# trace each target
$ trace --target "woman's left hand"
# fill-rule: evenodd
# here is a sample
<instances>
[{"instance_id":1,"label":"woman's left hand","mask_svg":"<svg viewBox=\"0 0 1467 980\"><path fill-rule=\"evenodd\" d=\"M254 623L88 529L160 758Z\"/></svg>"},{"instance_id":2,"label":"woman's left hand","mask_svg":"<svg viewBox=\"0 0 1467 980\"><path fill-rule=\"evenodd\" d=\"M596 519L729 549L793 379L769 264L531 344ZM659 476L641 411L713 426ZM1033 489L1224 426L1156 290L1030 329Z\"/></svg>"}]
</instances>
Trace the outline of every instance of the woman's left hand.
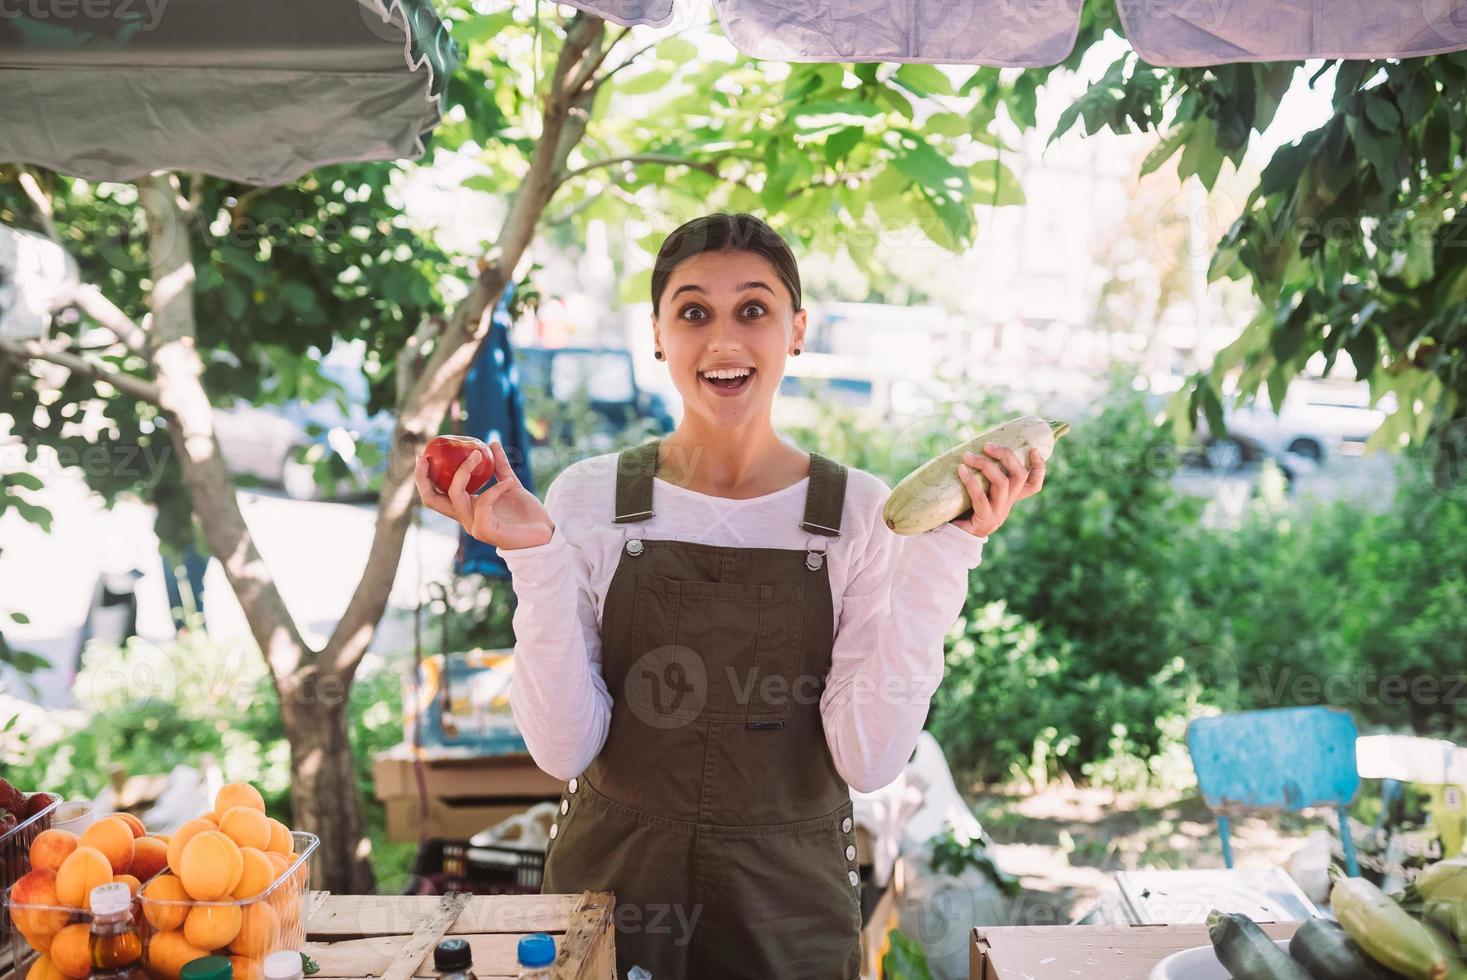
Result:
<instances>
[{"instance_id":1,"label":"woman's left hand","mask_svg":"<svg viewBox=\"0 0 1467 980\"><path fill-rule=\"evenodd\" d=\"M1026 470L1020 457L1013 450L990 443L984 445L984 454L965 453L965 464L959 464L958 471L972 502L972 513L964 518L954 519L951 523L973 535L982 537L990 535L1001 527L1008 517L1015 502L1037 494L1043 486L1047 464L1037 449L1030 449L1030 468ZM984 493L979 471L989 480L988 492Z\"/></svg>"}]
</instances>

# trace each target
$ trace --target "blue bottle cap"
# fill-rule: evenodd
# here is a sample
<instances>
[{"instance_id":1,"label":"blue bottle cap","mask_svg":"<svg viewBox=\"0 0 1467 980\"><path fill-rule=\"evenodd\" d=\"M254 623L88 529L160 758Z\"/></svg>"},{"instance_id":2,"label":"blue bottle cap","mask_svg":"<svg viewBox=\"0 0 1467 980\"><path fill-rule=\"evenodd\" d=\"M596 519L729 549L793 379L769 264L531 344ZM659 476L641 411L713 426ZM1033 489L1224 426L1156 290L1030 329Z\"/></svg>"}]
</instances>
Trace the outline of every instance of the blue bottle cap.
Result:
<instances>
[{"instance_id":1,"label":"blue bottle cap","mask_svg":"<svg viewBox=\"0 0 1467 980\"><path fill-rule=\"evenodd\" d=\"M518 944L518 956L519 964L523 966L538 967L551 965L555 960L556 954L554 940L550 935L543 933L538 933L523 937Z\"/></svg>"}]
</instances>

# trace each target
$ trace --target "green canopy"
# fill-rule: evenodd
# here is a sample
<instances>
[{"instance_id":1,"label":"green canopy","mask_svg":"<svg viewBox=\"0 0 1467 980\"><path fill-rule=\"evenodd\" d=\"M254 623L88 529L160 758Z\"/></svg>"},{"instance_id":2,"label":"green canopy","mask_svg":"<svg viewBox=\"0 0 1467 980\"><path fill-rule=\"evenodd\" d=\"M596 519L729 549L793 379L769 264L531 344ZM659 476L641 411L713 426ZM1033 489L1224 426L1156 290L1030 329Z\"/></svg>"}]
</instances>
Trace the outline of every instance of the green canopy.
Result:
<instances>
[{"instance_id":1,"label":"green canopy","mask_svg":"<svg viewBox=\"0 0 1467 980\"><path fill-rule=\"evenodd\" d=\"M283 184L322 164L355 160L415 158L424 152L424 138L442 117L444 86L457 58L446 28L427 0L0 0L0 161L34 164L93 180L132 180L159 169L200 172L254 184Z\"/></svg>"}]
</instances>

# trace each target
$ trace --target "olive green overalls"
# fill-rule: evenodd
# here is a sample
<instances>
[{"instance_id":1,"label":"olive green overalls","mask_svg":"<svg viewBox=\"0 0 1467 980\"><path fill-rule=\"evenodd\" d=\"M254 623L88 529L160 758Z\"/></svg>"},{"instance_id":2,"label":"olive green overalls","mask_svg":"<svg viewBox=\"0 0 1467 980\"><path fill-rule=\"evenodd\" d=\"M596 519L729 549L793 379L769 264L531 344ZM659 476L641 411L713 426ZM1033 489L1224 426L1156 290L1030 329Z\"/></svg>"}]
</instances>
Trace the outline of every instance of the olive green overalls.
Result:
<instances>
[{"instance_id":1,"label":"olive green overalls","mask_svg":"<svg viewBox=\"0 0 1467 980\"><path fill-rule=\"evenodd\" d=\"M607 890L614 893L618 974L640 964L657 980L719 980L725 978L852 980L860 975L860 892L851 798L826 746L819 704L831 662L834 628L832 599L823 539L839 535L847 472L840 464L813 452L804 513L805 549L735 548L639 537L637 524L652 517L658 441L619 454L614 522L623 526L624 545L604 603L601 631L603 675L613 703L607 742L583 774L567 782L546 855L544 893Z\"/></svg>"}]
</instances>

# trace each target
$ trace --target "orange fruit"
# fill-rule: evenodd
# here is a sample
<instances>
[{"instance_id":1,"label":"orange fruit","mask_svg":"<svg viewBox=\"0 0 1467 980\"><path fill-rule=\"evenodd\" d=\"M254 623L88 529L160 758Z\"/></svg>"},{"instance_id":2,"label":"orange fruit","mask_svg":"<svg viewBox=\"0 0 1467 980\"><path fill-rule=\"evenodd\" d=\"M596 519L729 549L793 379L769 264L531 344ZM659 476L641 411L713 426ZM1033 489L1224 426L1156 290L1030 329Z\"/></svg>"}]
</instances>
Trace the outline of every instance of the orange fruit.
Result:
<instances>
[{"instance_id":1,"label":"orange fruit","mask_svg":"<svg viewBox=\"0 0 1467 980\"><path fill-rule=\"evenodd\" d=\"M90 925L83 923L79 923L62 928L54 937L49 955L53 964L62 974L75 980L84 980L91 973L90 944Z\"/></svg>"},{"instance_id":2,"label":"orange fruit","mask_svg":"<svg viewBox=\"0 0 1467 980\"><path fill-rule=\"evenodd\" d=\"M167 846L165 842L152 837L145 836L135 840L135 855L127 873L145 882L167 867Z\"/></svg>"},{"instance_id":3,"label":"orange fruit","mask_svg":"<svg viewBox=\"0 0 1467 980\"><path fill-rule=\"evenodd\" d=\"M65 976L55 965L48 954L42 954L32 965L26 976L26 980L62 980Z\"/></svg>"},{"instance_id":4,"label":"orange fruit","mask_svg":"<svg viewBox=\"0 0 1467 980\"><path fill-rule=\"evenodd\" d=\"M219 817L211 811L202 814L198 819L203 820L207 822L217 829L219 824Z\"/></svg>"},{"instance_id":5,"label":"orange fruit","mask_svg":"<svg viewBox=\"0 0 1467 980\"><path fill-rule=\"evenodd\" d=\"M179 871L182 861L183 848L196 834L217 829L213 823L202 819L195 819L186 822L176 830L167 843L167 865L176 875Z\"/></svg>"},{"instance_id":6,"label":"orange fruit","mask_svg":"<svg viewBox=\"0 0 1467 980\"><path fill-rule=\"evenodd\" d=\"M271 829L269 820L263 812L246 807L234 807L222 815L218 829L241 847L250 847L264 851L271 842Z\"/></svg>"},{"instance_id":7,"label":"orange fruit","mask_svg":"<svg viewBox=\"0 0 1467 980\"><path fill-rule=\"evenodd\" d=\"M192 947L180 931L167 931L154 934L148 942L147 959L150 974L163 980L179 980L182 968L190 961L208 955L208 951Z\"/></svg>"},{"instance_id":8,"label":"orange fruit","mask_svg":"<svg viewBox=\"0 0 1467 980\"><path fill-rule=\"evenodd\" d=\"M142 902L144 915L153 928L161 932L182 929L188 910L186 906L160 903L187 903L190 899L179 878L172 874L162 874L144 885Z\"/></svg>"},{"instance_id":9,"label":"orange fruit","mask_svg":"<svg viewBox=\"0 0 1467 980\"><path fill-rule=\"evenodd\" d=\"M243 875L231 895L237 899L248 899L260 894L273 883L276 877L275 867L264 851L251 847L241 847L241 854L243 861Z\"/></svg>"},{"instance_id":10,"label":"orange fruit","mask_svg":"<svg viewBox=\"0 0 1467 980\"><path fill-rule=\"evenodd\" d=\"M53 936L69 923L69 913L59 908L63 905L58 892L58 872L44 868L32 870L17 881L10 891L11 917L16 926L26 937L32 947L46 953ZM27 905L53 907L49 909L37 908L19 908Z\"/></svg>"},{"instance_id":11,"label":"orange fruit","mask_svg":"<svg viewBox=\"0 0 1467 980\"><path fill-rule=\"evenodd\" d=\"M91 889L99 885L110 883L114 875L110 861L102 851L88 846L79 846L63 863L56 873L56 892L63 905L79 909L88 907ZM57 966L65 971L66 965L58 962Z\"/></svg>"},{"instance_id":12,"label":"orange fruit","mask_svg":"<svg viewBox=\"0 0 1467 980\"><path fill-rule=\"evenodd\" d=\"M266 850L287 855L294 854L294 842L290 830L281 821L270 818L271 835Z\"/></svg>"},{"instance_id":13,"label":"orange fruit","mask_svg":"<svg viewBox=\"0 0 1467 980\"><path fill-rule=\"evenodd\" d=\"M123 883L127 885L131 896L136 897L141 887L141 883L138 878L130 874L115 875L113 881L116 883Z\"/></svg>"},{"instance_id":14,"label":"orange fruit","mask_svg":"<svg viewBox=\"0 0 1467 980\"><path fill-rule=\"evenodd\" d=\"M276 911L269 902L259 901L247 904L244 908L242 926L230 946L231 953L260 959L275 949L279 942L281 923Z\"/></svg>"},{"instance_id":15,"label":"orange fruit","mask_svg":"<svg viewBox=\"0 0 1467 980\"><path fill-rule=\"evenodd\" d=\"M241 931L242 914L239 906L231 903L225 904L199 904L188 912L183 929L184 936L190 945L200 949L214 950L229 945Z\"/></svg>"},{"instance_id":16,"label":"orange fruit","mask_svg":"<svg viewBox=\"0 0 1467 980\"><path fill-rule=\"evenodd\" d=\"M267 851L266 856L271 862L275 870L275 878L277 879L285 874L288 870L293 862L291 857L274 851Z\"/></svg>"},{"instance_id":17,"label":"orange fruit","mask_svg":"<svg viewBox=\"0 0 1467 980\"><path fill-rule=\"evenodd\" d=\"M222 818L231 808L242 806L265 813L265 806L261 794L249 783L232 783L224 786L216 796L214 811L216 817Z\"/></svg>"},{"instance_id":18,"label":"orange fruit","mask_svg":"<svg viewBox=\"0 0 1467 980\"><path fill-rule=\"evenodd\" d=\"M119 817L112 816L99 820L85 829L79 840L79 848L93 847L105 854L112 867L112 874L125 873L132 862L135 851L135 837L131 827Z\"/></svg>"},{"instance_id":19,"label":"orange fruit","mask_svg":"<svg viewBox=\"0 0 1467 980\"><path fill-rule=\"evenodd\" d=\"M140 838L146 835L147 832L145 826L139 818L129 813L122 813L120 812L112 815L128 824L132 831L135 838Z\"/></svg>"},{"instance_id":20,"label":"orange fruit","mask_svg":"<svg viewBox=\"0 0 1467 980\"><path fill-rule=\"evenodd\" d=\"M185 845L177 871L187 892L195 901L215 901L229 896L238 885L243 873L243 857L237 844L220 831L205 831L196 835Z\"/></svg>"},{"instance_id":21,"label":"orange fruit","mask_svg":"<svg viewBox=\"0 0 1467 980\"><path fill-rule=\"evenodd\" d=\"M32 870L41 869L58 870L61 864L77 848L79 839L77 835L69 831L60 829L48 829L36 836L30 848L30 866Z\"/></svg>"}]
</instances>

